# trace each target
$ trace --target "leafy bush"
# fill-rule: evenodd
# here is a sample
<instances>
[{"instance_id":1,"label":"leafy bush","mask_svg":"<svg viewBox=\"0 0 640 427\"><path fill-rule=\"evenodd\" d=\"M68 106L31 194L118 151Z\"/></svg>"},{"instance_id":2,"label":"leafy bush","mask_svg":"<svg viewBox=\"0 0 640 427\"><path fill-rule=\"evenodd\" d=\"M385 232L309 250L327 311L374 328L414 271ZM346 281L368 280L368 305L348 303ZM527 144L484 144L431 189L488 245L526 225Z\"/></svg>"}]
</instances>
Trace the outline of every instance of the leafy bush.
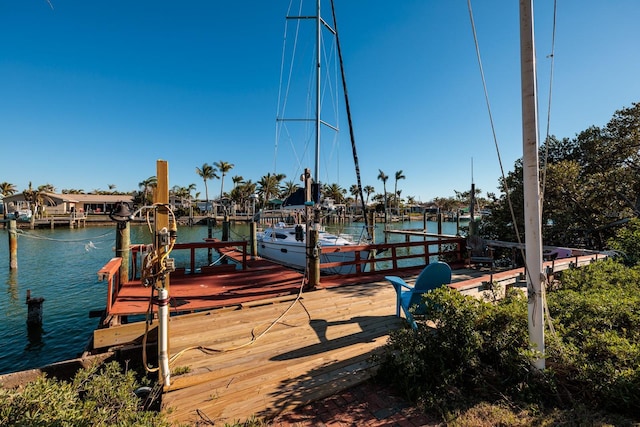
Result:
<instances>
[{"instance_id":1,"label":"leafy bush","mask_svg":"<svg viewBox=\"0 0 640 427\"><path fill-rule=\"evenodd\" d=\"M425 294L427 313L424 322L433 322L434 328L422 327L416 332L410 329L403 329L392 333L381 362L380 376L385 380L390 381L412 401L420 401L426 408L440 411L444 416L451 411L484 398L491 398L508 392L514 399L531 401L542 390L552 390L551 385L544 376L531 369L526 310L526 300L516 291L508 292L507 297L493 305L462 294L445 286Z\"/></svg>"},{"instance_id":2,"label":"leafy bush","mask_svg":"<svg viewBox=\"0 0 640 427\"><path fill-rule=\"evenodd\" d=\"M7 426L109 426L113 425L124 426L168 426L169 424L160 413L141 410L141 400L133 393L139 386L132 371L123 372L117 362L112 362L99 368L97 366L79 371L71 382L41 377L20 389L8 389L0 388L0 425Z\"/></svg>"},{"instance_id":3,"label":"leafy bush","mask_svg":"<svg viewBox=\"0 0 640 427\"><path fill-rule=\"evenodd\" d=\"M640 267L629 268L612 260L605 260L583 268L566 271L562 276L560 288L548 293L548 305L555 332L546 331L547 370L540 371L530 364L534 353L529 347L527 320L527 300L517 291L510 291L503 300L491 303L466 296L444 287L425 294L427 313L417 332L408 328L392 332L380 361L379 378L394 385L412 401L421 403L425 408L438 410L449 423L456 415L483 401L497 401L536 411L560 410L558 418L568 417L562 410L577 407L629 416L640 414Z\"/></svg>"},{"instance_id":4,"label":"leafy bush","mask_svg":"<svg viewBox=\"0 0 640 427\"><path fill-rule=\"evenodd\" d=\"M640 219L634 218L629 221L626 226L618 230L615 237L611 239L607 242L609 247L614 250L622 252L625 256L625 261L628 266L638 265L640 262Z\"/></svg>"},{"instance_id":5,"label":"leafy bush","mask_svg":"<svg viewBox=\"0 0 640 427\"><path fill-rule=\"evenodd\" d=\"M558 336L547 353L557 370L562 373L563 386L585 403L608 410L629 414L640 414L640 267L629 268L610 260L565 272L562 277L562 289L549 295L548 305Z\"/></svg>"}]
</instances>

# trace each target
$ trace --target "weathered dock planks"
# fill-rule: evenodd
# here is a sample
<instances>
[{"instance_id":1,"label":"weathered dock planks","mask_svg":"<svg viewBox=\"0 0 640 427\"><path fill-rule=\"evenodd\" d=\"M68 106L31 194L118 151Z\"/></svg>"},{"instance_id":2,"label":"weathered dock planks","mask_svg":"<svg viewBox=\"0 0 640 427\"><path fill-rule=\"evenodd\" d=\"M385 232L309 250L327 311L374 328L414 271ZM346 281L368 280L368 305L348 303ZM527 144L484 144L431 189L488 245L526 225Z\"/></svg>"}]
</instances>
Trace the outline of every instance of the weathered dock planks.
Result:
<instances>
[{"instance_id":1,"label":"weathered dock planks","mask_svg":"<svg viewBox=\"0 0 640 427\"><path fill-rule=\"evenodd\" d=\"M189 374L173 377L172 384L163 397L163 407L172 421L195 423L201 416L219 422L229 422L246 419L253 415L269 418L282 411L334 393L362 381L370 375L370 356L387 341L389 331L402 326L402 320L395 317L395 294L392 287L385 281L320 290L302 294L302 298L294 303L290 301L233 311L211 311L209 316L186 319L175 318L171 324L171 352L175 354L190 348L174 362L174 366L189 366ZM264 335L252 343L252 337L257 336L288 309L287 314ZM207 347L207 351L192 348L200 346Z\"/></svg>"}]
</instances>

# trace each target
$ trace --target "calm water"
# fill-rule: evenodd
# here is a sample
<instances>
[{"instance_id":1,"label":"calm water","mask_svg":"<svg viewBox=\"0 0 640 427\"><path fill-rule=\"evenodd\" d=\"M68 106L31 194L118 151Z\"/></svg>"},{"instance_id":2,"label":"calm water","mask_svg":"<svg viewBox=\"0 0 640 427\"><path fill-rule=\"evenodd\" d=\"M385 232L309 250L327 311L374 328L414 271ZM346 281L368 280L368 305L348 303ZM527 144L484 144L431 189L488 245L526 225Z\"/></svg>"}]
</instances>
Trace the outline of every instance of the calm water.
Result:
<instances>
[{"instance_id":1,"label":"calm water","mask_svg":"<svg viewBox=\"0 0 640 427\"><path fill-rule=\"evenodd\" d=\"M114 255L115 227L96 227L71 230L62 228L54 230L21 230L18 239L18 269L14 273L9 271L8 236L6 230L0 230L0 321L0 374L38 367L55 362L76 357L82 352L98 323L98 319L89 317L89 311L104 309L106 301L106 283L97 281L97 271ZM29 288L33 297L44 297L42 328L28 330L26 322L27 312L26 293ZM208 235L207 226L179 227L178 242L200 241ZM151 238L146 226L133 226L131 232L131 243L151 243ZM231 235L232 240L246 239L248 235L248 224L232 224ZM357 236L361 233L362 223L357 223L338 229L327 227L330 231L344 232ZM422 228L423 224L419 222L392 223L392 228ZM444 234L455 234L455 223L444 223ZM377 227L376 242L384 239L381 229ZM428 222L428 232L436 232L436 224ZM177 266L185 262L180 255L181 251L176 253ZM221 237L221 227L215 227L213 237Z\"/></svg>"}]
</instances>

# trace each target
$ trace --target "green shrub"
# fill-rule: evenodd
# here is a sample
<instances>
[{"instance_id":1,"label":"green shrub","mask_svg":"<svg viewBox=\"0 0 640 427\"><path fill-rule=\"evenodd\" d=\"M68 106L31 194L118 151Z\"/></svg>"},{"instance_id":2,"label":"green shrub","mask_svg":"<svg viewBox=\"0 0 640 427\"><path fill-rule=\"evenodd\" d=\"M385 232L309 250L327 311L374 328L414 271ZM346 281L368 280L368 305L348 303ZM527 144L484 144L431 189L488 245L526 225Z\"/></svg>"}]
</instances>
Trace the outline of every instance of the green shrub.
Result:
<instances>
[{"instance_id":1,"label":"green shrub","mask_svg":"<svg viewBox=\"0 0 640 427\"><path fill-rule=\"evenodd\" d=\"M605 260L585 267L564 272L559 289L547 293L548 310L554 329L546 331L546 370L540 371L532 366L531 361L535 354L530 348L527 321L527 300L516 291L510 291L504 299L491 303L466 296L445 287L424 294L427 313L417 332L407 328L392 332L380 361L379 378L392 384L410 400L439 411L447 422L480 401L496 401L542 413L557 410L560 418L568 418L563 411L578 407L633 417L640 413L640 267L629 268L612 260Z\"/></svg>"},{"instance_id":2,"label":"green shrub","mask_svg":"<svg viewBox=\"0 0 640 427\"><path fill-rule=\"evenodd\" d=\"M562 289L549 294L548 302L549 312L558 334L552 345L548 347L548 357L562 374L563 386L584 403L596 407L625 414L640 414L640 267L629 268L610 259L578 269L567 271L562 276Z\"/></svg>"},{"instance_id":3,"label":"green shrub","mask_svg":"<svg viewBox=\"0 0 640 427\"><path fill-rule=\"evenodd\" d=\"M142 410L140 399L133 393L139 386L132 371L123 372L118 362L112 362L99 368L97 366L79 371L71 382L41 377L20 389L8 389L0 388L0 426L132 426L168 426L169 424L160 413Z\"/></svg>"},{"instance_id":4,"label":"green shrub","mask_svg":"<svg viewBox=\"0 0 640 427\"><path fill-rule=\"evenodd\" d=\"M506 298L493 305L461 294L445 286L425 294L427 310L424 322L433 322L435 328L421 327L417 332L407 328L392 333L381 362L380 377L391 382L412 401L420 401L426 408L438 410L444 415L458 408L479 400L507 393L514 399L532 401L540 389L553 390L552 383L531 368L526 316L526 300L517 292L509 292Z\"/></svg>"},{"instance_id":5,"label":"green shrub","mask_svg":"<svg viewBox=\"0 0 640 427\"><path fill-rule=\"evenodd\" d=\"M640 219L636 218L633 218L622 228L617 231L616 236L607 242L608 246L612 249L623 253L624 255L625 263L629 266L639 265L640 261Z\"/></svg>"}]
</instances>

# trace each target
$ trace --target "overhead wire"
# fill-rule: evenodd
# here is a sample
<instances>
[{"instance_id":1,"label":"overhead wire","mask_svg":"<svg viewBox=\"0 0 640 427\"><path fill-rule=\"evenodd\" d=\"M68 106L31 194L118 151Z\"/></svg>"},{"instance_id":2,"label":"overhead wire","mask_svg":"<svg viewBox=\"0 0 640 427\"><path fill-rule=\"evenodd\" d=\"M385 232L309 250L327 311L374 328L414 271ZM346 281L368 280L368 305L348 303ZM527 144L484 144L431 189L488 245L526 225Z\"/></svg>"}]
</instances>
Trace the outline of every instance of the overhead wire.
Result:
<instances>
[{"instance_id":1,"label":"overhead wire","mask_svg":"<svg viewBox=\"0 0 640 427\"><path fill-rule=\"evenodd\" d=\"M476 53L478 63L482 82L485 100L488 112L493 139L501 174L502 182L507 199L511 217L518 243L522 246L522 240L519 231L511 197L511 191L507 182L499 146L491 107L486 80L481 57L475 22L472 9L471 0L467 0L468 8L472 30ZM524 251L521 247L521 253L524 260Z\"/></svg>"},{"instance_id":2,"label":"overhead wire","mask_svg":"<svg viewBox=\"0 0 640 427\"><path fill-rule=\"evenodd\" d=\"M555 41L557 21L557 0L554 0L552 32L551 48L551 52L548 56L550 59L550 70L547 113L547 118L545 140L545 153L542 171L543 171L542 177L541 194L541 205L544 203L544 195L546 187L547 167L548 160L550 131L551 111L552 100L553 82L555 58Z\"/></svg>"}]
</instances>

